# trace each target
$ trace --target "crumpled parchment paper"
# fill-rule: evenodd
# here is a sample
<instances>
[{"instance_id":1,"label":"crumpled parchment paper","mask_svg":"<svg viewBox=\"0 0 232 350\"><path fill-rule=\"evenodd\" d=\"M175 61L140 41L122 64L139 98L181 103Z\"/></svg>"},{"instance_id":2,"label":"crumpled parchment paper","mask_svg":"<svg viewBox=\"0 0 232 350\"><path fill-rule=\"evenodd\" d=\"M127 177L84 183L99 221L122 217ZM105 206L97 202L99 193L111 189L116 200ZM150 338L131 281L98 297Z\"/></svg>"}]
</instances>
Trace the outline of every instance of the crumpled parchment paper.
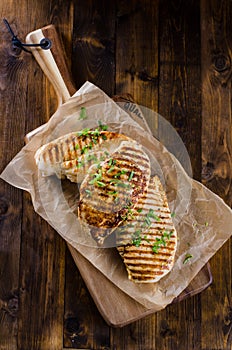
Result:
<instances>
[{"instance_id":1,"label":"crumpled parchment paper","mask_svg":"<svg viewBox=\"0 0 232 350\"><path fill-rule=\"evenodd\" d=\"M38 134L15 156L2 173L0 177L11 184L30 193L35 211L42 217L70 244L76 249L109 279L113 283L144 306L158 311L166 306L185 289L205 264L232 234L232 210L226 205L222 199L198 182L189 177L177 159L156 139L114 102L102 91L93 84L86 82L69 101L62 105L45 126L44 130ZM60 136L73 131L79 131L84 128L93 128L98 127L98 121L108 125L110 130L125 134L142 144L151 161L152 175L158 174L166 191L170 209L176 215L173 219L178 235L178 244L174 266L170 273L156 283L146 284L136 284L128 280L125 267L115 247L98 248L88 233L82 230L78 219L75 213L78 201L78 184L72 184L67 180L61 181L54 176L42 177L35 163L34 154L40 146ZM83 120L79 119L81 107L85 107L87 112L87 119ZM186 255L192 256L186 263Z\"/></svg>"}]
</instances>

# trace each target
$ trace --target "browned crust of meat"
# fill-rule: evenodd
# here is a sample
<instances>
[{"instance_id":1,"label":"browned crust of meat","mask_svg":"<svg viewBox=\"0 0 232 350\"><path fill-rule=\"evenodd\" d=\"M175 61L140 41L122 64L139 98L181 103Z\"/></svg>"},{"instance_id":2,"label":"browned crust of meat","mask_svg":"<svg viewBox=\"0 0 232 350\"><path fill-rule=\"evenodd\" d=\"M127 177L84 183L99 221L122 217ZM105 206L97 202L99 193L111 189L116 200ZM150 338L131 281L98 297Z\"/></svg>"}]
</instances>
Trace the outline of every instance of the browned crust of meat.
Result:
<instances>
[{"instance_id":1,"label":"browned crust of meat","mask_svg":"<svg viewBox=\"0 0 232 350\"><path fill-rule=\"evenodd\" d=\"M132 161L135 153L137 157L137 153L143 155L143 151L133 149L133 156L127 153L124 157L121 153L115 152L110 158L101 164L100 170L93 167L85 179L81 186L80 193L80 200L78 213L81 220L91 226L91 233L94 239L100 244L103 242L102 237L107 237L125 218L131 211L141 196L143 195L147 188L150 175L150 170L149 168L146 175L139 166ZM145 167L149 167L149 159L143 156L143 161L139 162ZM100 181L93 181L99 177L100 173Z\"/></svg>"},{"instance_id":2,"label":"browned crust of meat","mask_svg":"<svg viewBox=\"0 0 232 350\"><path fill-rule=\"evenodd\" d=\"M118 133L107 131L102 131L97 135L91 134L91 129L86 135L82 135L77 132L68 134L57 139L51 142L46 145L42 146L39 156L45 163L48 162L51 164L59 162L63 162L71 160L76 159L82 155L86 146L89 150L91 144L93 149L94 148L98 149L101 144L105 142L110 142L117 139L126 140L130 139L126 136Z\"/></svg>"},{"instance_id":3,"label":"browned crust of meat","mask_svg":"<svg viewBox=\"0 0 232 350\"><path fill-rule=\"evenodd\" d=\"M122 258L128 273L128 278L134 282L143 283L156 282L170 271L174 263L175 252L177 245L177 236L176 231L172 222L170 210L169 210L166 196L159 178L156 175L151 181L147 191L147 195L140 198L134 210L140 209L142 211L136 214L136 217L128 220L124 223L124 227L120 228L116 234L118 247L117 246L118 251ZM152 219L149 227L145 227L141 234L141 241L137 242L138 244L133 243L133 236L134 232L143 226L149 212L153 208L155 208L154 212L155 218ZM165 241L165 245L161 244L156 251L153 250L153 246L157 244L157 240L162 239L164 232L171 235Z\"/></svg>"}]
</instances>

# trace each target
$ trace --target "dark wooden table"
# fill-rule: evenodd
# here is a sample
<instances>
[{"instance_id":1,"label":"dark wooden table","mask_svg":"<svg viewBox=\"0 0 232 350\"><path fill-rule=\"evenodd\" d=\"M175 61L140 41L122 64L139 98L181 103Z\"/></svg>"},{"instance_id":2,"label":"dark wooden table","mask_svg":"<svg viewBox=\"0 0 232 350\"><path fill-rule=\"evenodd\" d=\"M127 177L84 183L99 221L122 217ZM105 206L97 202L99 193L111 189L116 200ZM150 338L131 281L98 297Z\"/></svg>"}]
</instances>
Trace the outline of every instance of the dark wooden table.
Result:
<instances>
[{"instance_id":1,"label":"dark wooden table","mask_svg":"<svg viewBox=\"0 0 232 350\"><path fill-rule=\"evenodd\" d=\"M232 205L232 130L231 115L232 1L194 0L184 1L154 0L121 1L27 0L16 1L0 0L0 18L7 18L18 37L23 41L27 33L51 23L57 27L62 38L76 87L80 87L86 80L93 82L110 95L130 93L138 103L157 111L175 127L185 144L191 159L194 177L220 196L228 205ZM73 261L65 243L52 228L35 213L28 194L0 180L0 349L43 350L79 349L146 350L232 350L231 253L231 241L227 242L210 261L214 281L208 289L180 303L171 305L164 310L122 328L112 328L107 325L99 313ZM24 135L49 119L56 109L56 98L54 90L31 55L11 46L11 37L1 21L0 31L0 173L24 144Z\"/></svg>"}]
</instances>

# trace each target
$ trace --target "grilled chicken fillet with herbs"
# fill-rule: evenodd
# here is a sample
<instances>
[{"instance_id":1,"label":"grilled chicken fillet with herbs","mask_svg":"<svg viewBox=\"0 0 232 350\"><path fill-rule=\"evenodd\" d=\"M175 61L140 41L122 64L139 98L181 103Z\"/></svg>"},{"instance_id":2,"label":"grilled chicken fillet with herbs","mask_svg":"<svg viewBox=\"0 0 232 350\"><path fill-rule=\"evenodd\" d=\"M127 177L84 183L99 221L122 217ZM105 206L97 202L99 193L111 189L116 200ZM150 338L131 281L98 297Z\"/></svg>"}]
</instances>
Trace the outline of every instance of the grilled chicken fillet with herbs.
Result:
<instances>
[{"instance_id":1,"label":"grilled chicken fillet with herbs","mask_svg":"<svg viewBox=\"0 0 232 350\"><path fill-rule=\"evenodd\" d=\"M172 269L177 245L177 234L173 224L165 193L159 179L156 175L151 180L146 194L140 198L132 214L116 231L116 236L117 248L122 258L127 270L129 279L138 283L147 283L156 282L166 275Z\"/></svg>"},{"instance_id":2,"label":"grilled chicken fillet with herbs","mask_svg":"<svg viewBox=\"0 0 232 350\"><path fill-rule=\"evenodd\" d=\"M128 141L123 141L117 151L112 154L110 158L98 165L92 166L89 173L85 178L81 185L80 192L80 198L78 215L83 225L87 225L90 230L92 237L97 241L98 245L102 245L104 241L113 231L130 213L140 198L146 191L149 183L150 175L150 162L148 157L144 152L139 144Z\"/></svg>"},{"instance_id":3,"label":"grilled chicken fillet with herbs","mask_svg":"<svg viewBox=\"0 0 232 350\"><path fill-rule=\"evenodd\" d=\"M105 159L118 148L121 142L127 140L131 140L131 142L135 142L126 136L121 134L96 128L96 130L84 129L79 132L73 132L58 138L57 139L42 146L38 149L35 155L36 164L44 176L55 175L60 178L64 178L66 177L73 182L81 182L86 174L90 166Z\"/></svg>"}]
</instances>

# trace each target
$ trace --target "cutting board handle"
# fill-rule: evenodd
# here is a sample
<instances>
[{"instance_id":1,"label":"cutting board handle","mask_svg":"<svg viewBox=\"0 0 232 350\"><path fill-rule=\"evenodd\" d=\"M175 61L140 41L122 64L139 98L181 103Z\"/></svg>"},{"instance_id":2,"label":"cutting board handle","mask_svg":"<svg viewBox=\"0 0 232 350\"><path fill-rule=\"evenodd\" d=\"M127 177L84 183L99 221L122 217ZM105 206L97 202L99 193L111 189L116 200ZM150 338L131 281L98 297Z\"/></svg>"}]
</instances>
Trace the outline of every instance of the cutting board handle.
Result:
<instances>
[{"instance_id":1,"label":"cutting board handle","mask_svg":"<svg viewBox=\"0 0 232 350\"><path fill-rule=\"evenodd\" d=\"M76 90L71 77L69 70L66 63L65 51L56 29L54 25L50 25L36 30L28 34L26 38L26 44L38 44L42 39L47 38L51 41L51 49L43 49L40 47L30 47L31 51L35 58L37 62L47 77L50 81L55 90L57 97L58 103L58 107L65 102L74 94ZM40 127L34 130L27 134L25 138L25 142L28 142L35 135L42 130L44 126L42 124Z\"/></svg>"},{"instance_id":2,"label":"cutting board handle","mask_svg":"<svg viewBox=\"0 0 232 350\"><path fill-rule=\"evenodd\" d=\"M39 47L31 47L31 51L39 65L53 85L57 95L59 105L67 101L69 98L76 90L72 81L71 76L67 67L65 55L64 53L65 51L61 42L59 39L59 36L54 25L50 25L34 31L28 34L26 38L26 44L38 44L42 39L47 38L51 41L51 48L46 50Z\"/></svg>"}]
</instances>

